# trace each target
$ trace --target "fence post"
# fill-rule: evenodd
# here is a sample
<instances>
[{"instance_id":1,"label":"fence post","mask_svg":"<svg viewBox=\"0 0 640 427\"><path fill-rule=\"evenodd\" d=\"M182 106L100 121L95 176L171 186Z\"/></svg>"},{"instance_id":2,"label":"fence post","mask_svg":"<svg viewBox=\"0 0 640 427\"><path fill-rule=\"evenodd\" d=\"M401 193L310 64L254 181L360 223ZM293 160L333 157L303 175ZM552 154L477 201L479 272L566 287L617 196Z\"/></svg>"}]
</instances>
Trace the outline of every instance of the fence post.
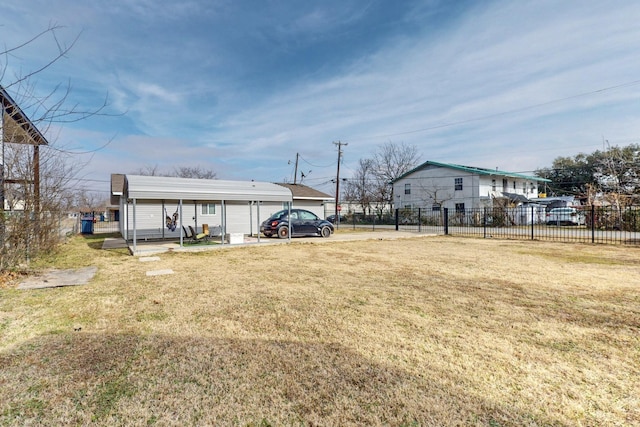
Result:
<instances>
[{"instance_id":1,"label":"fence post","mask_svg":"<svg viewBox=\"0 0 640 427\"><path fill-rule=\"evenodd\" d=\"M531 206L531 240L534 240L534 225L535 219L534 206Z\"/></svg>"},{"instance_id":2,"label":"fence post","mask_svg":"<svg viewBox=\"0 0 640 427\"><path fill-rule=\"evenodd\" d=\"M398 231L399 229L399 210L397 207L395 210L395 230Z\"/></svg>"},{"instance_id":3,"label":"fence post","mask_svg":"<svg viewBox=\"0 0 640 427\"><path fill-rule=\"evenodd\" d=\"M595 206L593 203L591 206L591 242L594 243L595 241Z\"/></svg>"},{"instance_id":4,"label":"fence post","mask_svg":"<svg viewBox=\"0 0 640 427\"><path fill-rule=\"evenodd\" d=\"M444 216L444 234L447 235L449 234L448 225L448 208L444 208L443 210Z\"/></svg>"},{"instance_id":5,"label":"fence post","mask_svg":"<svg viewBox=\"0 0 640 427\"><path fill-rule=\"evenodd\" d=\"M486 238L487 236L487 207L484 207L483 210L483 238Z\"/></svg>"},{"instance_id":6,"label":"fence post","mask_svg":"<svg viewBox=\"0 0 640 427\"><path fill-rule=\"evenodd\" d=\"M418 208L418 231L420 234L421 230L421 208Z\"/></svg>"}]
</instances>

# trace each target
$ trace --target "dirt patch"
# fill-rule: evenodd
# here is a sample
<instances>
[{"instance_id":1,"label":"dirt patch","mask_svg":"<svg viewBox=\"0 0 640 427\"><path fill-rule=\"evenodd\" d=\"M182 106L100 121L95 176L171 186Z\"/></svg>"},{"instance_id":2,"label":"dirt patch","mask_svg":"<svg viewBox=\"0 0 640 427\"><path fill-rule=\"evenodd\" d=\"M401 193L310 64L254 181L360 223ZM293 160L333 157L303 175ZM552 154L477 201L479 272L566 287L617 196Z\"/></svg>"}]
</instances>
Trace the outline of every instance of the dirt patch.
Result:
<instances>
[{"instance_id":1,"label":"dirt patch","mask_svg":"<svg viewBox=\"0 0 640 427\"><path fill-rule=\"evenodd\" d=\"M2 271L0 274L0 289L4 289L15 288L18 281L27 274L22 272L6 271Z\"/></svg>"}]
</instances>

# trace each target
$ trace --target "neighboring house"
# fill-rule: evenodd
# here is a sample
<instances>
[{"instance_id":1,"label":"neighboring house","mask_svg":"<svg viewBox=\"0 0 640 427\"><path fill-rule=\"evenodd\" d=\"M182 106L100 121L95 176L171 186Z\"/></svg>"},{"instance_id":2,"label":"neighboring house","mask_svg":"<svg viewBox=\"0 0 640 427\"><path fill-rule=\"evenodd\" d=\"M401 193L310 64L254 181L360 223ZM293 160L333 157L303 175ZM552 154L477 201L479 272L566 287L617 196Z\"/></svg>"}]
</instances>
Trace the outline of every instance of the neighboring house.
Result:
<instances>
[{"instance_id":1,"label":"neighboring house","mask_svg":"<svg viewBox=\"0 0 640 427\"><path fill-rule=\"evenodd\" d=\"M528 203L533 199L538 197L538 184L552 181L544 178L497 170L427 161L393 181L394 203L395 208L424 208L434 210L445 208L455 211L462 211L466 209L499 206L517 206Z\"/></svg>"},{"instance_id":2,"label":"neighboring house","mask_svg":"<svg viewBox=\"0 0 640 427\"><path fill-rule=\"evenodd\" d=\"M110 206L107 207L108 213L108 218L112 221L120 221L120 202L123 195L125 180L125 174L111 174L111 185Z\"/></svg>"},{"instance_id":3,"label":"neighboring house","mask_svg":"<svg viewBox=\"0 0 640 427\"><path fill-rule=\"evenodd\" d=\"M325 193L305 185L298 184L276 183L279 185L289 189L291 191L293 198L293 207L308 210L314 213L321 218L325 218L329 215L334 214L333 210L329 209L330 205L335 210L335 201L333 197Z\"/></svg>"}]
</instances>

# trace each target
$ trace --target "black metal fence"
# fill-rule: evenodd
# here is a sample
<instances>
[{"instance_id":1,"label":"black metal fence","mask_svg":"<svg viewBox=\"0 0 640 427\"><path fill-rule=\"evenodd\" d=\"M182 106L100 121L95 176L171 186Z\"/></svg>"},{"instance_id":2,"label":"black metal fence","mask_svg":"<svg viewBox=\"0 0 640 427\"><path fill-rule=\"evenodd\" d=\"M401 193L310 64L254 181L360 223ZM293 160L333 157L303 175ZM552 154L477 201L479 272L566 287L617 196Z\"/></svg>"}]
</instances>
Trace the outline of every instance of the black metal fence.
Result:
<instances>
[{"instance_id":1,"label":"black metal fence","mask_svg":"<svg viewBox=\"0 0 640 427\"><path fill-rule=\"evenodd\" d=\"M464 235L491 238L542 240L573 242L640 245L640 206L615 207L611 206L585 206L547 210L539 205L513 208L491 208L469 209L452 211L445 208L436 210L399 208L395 211L394 224L396 230L410 230L420 232L450 235Z\"/></svg>"}]
</instances>

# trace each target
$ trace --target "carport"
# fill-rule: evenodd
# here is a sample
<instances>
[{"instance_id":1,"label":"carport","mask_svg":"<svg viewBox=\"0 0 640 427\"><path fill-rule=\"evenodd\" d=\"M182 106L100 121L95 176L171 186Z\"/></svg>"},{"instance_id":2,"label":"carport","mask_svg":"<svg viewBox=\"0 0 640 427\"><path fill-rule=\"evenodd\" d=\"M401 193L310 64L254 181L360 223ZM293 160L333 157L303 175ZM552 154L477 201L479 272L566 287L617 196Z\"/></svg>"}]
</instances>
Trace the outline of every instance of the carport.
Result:
<instances>
[{"instance_id":1,"label":"carport","mask_svg":"<svg viewBox=\"0 0 640 427\"><path fill-rule=\"evenodd\" d=\"M260 213L260 203L265 202L276 202L291 207L293 199L291 191L287 188L272 183L253 181L234 181L134 175L126 175L124 184L123 201L126 219L121 227L124 236L128 236L132 230L133 250L137 250L138 229L140 225L136 217L138 204L142 202L156 204L159 211L164 209L166 203L177 203L181 248L184 240L183 229L183 210L186 202L219 202L221 207L221 235L223 244L227 226L226 202L246 202L248 206L256 206L257 212L255 219L255 224L259 240ZM246 219L253 230L253 217L251 209ZM131 211L131 222L128 217ZM193 213L197 216L197 210Z\"/></svg>"}]
</instances>

